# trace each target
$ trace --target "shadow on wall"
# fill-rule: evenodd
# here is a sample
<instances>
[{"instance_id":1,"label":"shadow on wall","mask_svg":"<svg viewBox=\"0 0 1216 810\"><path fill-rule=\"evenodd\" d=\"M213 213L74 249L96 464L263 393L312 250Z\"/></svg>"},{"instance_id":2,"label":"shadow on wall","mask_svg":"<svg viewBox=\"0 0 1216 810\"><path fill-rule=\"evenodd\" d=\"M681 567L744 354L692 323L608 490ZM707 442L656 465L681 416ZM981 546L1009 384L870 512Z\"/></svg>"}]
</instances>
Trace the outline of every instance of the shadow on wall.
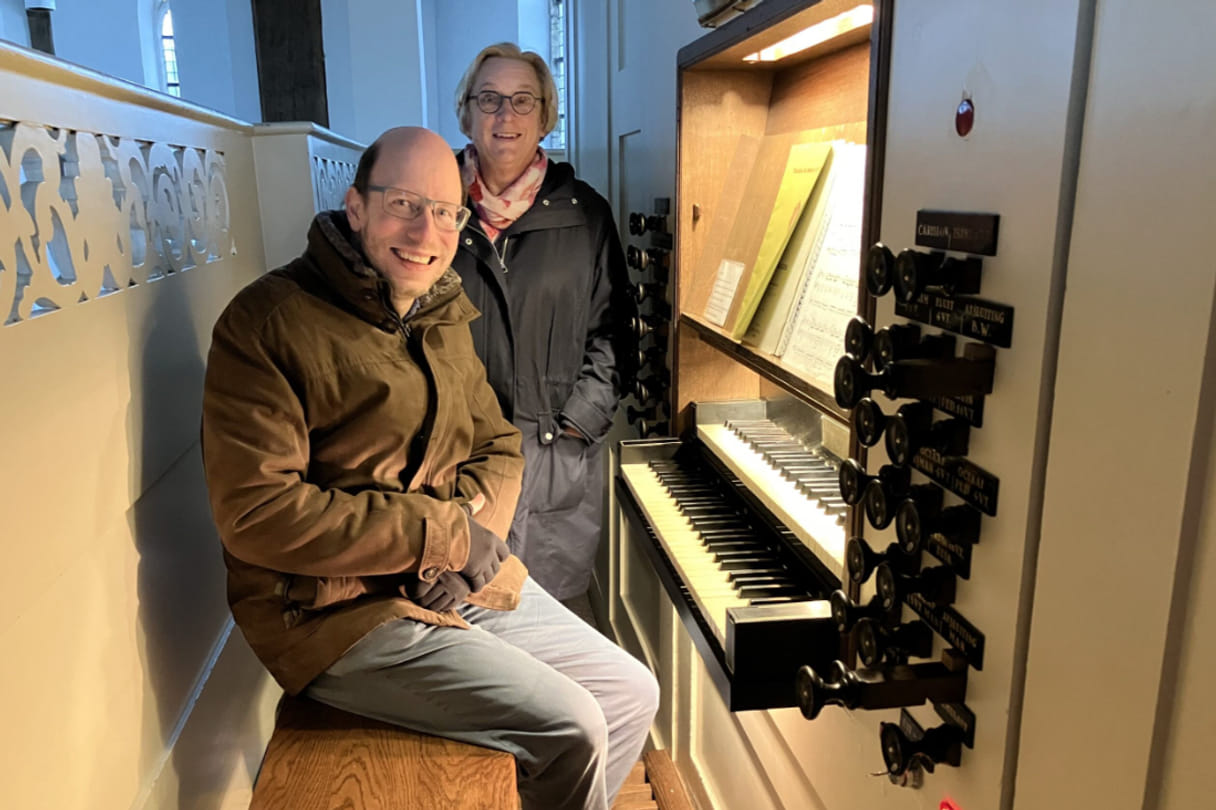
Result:
<instances>
[{"instance_id":1,"label":"shadow on wall","mask_svg":"<svg viewBox=\"0 0 1216 810\"><path fill-rule=\"evenodd\" d=\"M143 762L155 772L168 745L174 746L159 778L177 775L179 809L219 810L228 786L243 767L252 781L262 751L242 752L240 742L255 738L259 716L253 705L266 676L237 633L215 669L216 677L198 704L192 705L220 650L229 619L220 544L210 516L202 467L199 434L206 347L197 329L198 296L206 299L206 274L223 271L223 265L202 265L148 282L132 309L130 335L131 399L129 409L133 487L140 493L128 517L138 553L138 624L146 683Z\"/></svg>"}]
</instances>

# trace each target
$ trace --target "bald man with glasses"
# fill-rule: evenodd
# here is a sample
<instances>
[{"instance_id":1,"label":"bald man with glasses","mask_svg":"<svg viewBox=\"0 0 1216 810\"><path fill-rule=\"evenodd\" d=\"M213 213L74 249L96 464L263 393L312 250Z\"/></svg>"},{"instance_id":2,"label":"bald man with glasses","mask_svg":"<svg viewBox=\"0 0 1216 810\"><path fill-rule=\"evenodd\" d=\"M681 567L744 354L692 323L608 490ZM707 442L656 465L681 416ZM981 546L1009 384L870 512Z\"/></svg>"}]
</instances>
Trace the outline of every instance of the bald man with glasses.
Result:
<instances>
[{"instance_id":1,"label":"bald man with glasses","mask_svg":"<svg viewBox=\"0 0 1216 810\"><path fill-rule=\"evenodd\" d=\"M648 670L546 594L504 544L518 497L523 466L519 431L504 417L470 338L469 323L478 315L450 266L468 216L455 157L441 138L422 128L399 128L384 133L362 156L344 209L316 216L302 257L254 281L237 294L215 325L204 390L202 447L211 505L223 547L231 609L251 647L285 691L408 728L510 752L516 757L523 808L606 810L640 752L657 706L657 685Z\"/></svg>"}]
</instances>

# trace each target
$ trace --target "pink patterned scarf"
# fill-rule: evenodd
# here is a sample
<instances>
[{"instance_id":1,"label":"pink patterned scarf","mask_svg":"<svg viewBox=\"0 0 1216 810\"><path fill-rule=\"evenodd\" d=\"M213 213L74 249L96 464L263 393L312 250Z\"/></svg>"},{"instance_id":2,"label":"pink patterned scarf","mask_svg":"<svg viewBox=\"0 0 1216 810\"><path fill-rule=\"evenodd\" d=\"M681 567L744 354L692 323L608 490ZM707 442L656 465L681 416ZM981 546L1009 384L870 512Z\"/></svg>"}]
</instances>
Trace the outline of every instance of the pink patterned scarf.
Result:
<instances>
[{"instance_id":1,"label":"pink patterned scarf","mask_svg":"<svg viewBox=\"0 0 1216 810\"><path fill-rule=\"evenodd\" d=\"M548 160L544 150L538 146L536 157L520 176L498 195L489 192L481 175L477 153L473 144L468 144L463 151L462 181L468 192L470 203L478 215L483 229L493 242L499 234L531 207L540 188L546 172Z\"/></svg>"}]
</instances>

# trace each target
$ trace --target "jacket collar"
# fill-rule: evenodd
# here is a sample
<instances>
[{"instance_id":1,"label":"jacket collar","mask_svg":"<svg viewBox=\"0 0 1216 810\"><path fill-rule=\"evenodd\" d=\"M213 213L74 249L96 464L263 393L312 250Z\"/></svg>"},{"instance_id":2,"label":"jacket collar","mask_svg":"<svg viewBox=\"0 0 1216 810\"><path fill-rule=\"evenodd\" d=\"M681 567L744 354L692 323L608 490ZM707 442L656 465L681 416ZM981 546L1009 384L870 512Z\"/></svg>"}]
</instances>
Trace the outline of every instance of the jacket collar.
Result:
<instances>
[{"instance_id":1,"label":"jacket collar","mask_svg":"<svg viewBox=\"0 0 1216 810\"><path fill-rule=\"evenodd\" d=\"M315 217L309 231L307 255L332 290L366 320L386 328L395 328L397 320L391 307L388 285L366 261L350 229L344 210L321 212ZM418 298L407 320L433 313L437 315L444 305L457 299L458 308L450 313L454 320L470 319L476 310L459 294L462 284L459 276L450 266L428 291Z\"/></svg>"},{"instance_id":2,"label":"jacket collar","mask_svg":"<svg viewBox=\"0 0 1216 810\"><path fill-rule=\"evenodd\" d=\"M585 208L576 202L576 178L572 165L566 162L557 162L550 160L541 186L531 207L506 229L499 233L508 237L528 231L584 225L586 221ZM467 227L474 227L484 234L475 210ZM457 154L457 162L462 162L463 152Z\"/></svg>"}]
</instances>

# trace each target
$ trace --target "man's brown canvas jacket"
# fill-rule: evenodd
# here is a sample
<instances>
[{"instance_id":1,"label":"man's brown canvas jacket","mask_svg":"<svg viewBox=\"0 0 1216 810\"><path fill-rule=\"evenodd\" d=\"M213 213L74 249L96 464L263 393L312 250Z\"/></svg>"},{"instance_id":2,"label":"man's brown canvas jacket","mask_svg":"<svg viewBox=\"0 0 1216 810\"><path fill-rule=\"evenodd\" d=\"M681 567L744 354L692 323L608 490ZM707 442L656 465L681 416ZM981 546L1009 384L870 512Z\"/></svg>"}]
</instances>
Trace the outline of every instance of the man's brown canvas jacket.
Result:
<instances>
[{"instance_id":1,"label":"man's brown canvas jacket","mask_svg":"<svg viewBox=\"0 0 1216 810\"><path fill-rule=\"evenodd\" d=\"M440 625L467 626L454 611L432 613L409 601L402 586L415 575L427 580L465 565L469 550L468 518L462 505L481 493L486 501L475 519L505 539L519 493L523 463L518 430L503 417L472 344L468 324L478 314L449 268L404 321L388 305L387 288L352 245L343 213L330 211L314 219L303 257L254 281L237 295L216 323L207 368L203 408L203 453L212 511L224 546L230 608L251 647L286 691L296 694L374 627L399 617ZM487 608L514 609L527 569L511 556L488 586L467 600Z\"/></svg>"}]
</instances>

